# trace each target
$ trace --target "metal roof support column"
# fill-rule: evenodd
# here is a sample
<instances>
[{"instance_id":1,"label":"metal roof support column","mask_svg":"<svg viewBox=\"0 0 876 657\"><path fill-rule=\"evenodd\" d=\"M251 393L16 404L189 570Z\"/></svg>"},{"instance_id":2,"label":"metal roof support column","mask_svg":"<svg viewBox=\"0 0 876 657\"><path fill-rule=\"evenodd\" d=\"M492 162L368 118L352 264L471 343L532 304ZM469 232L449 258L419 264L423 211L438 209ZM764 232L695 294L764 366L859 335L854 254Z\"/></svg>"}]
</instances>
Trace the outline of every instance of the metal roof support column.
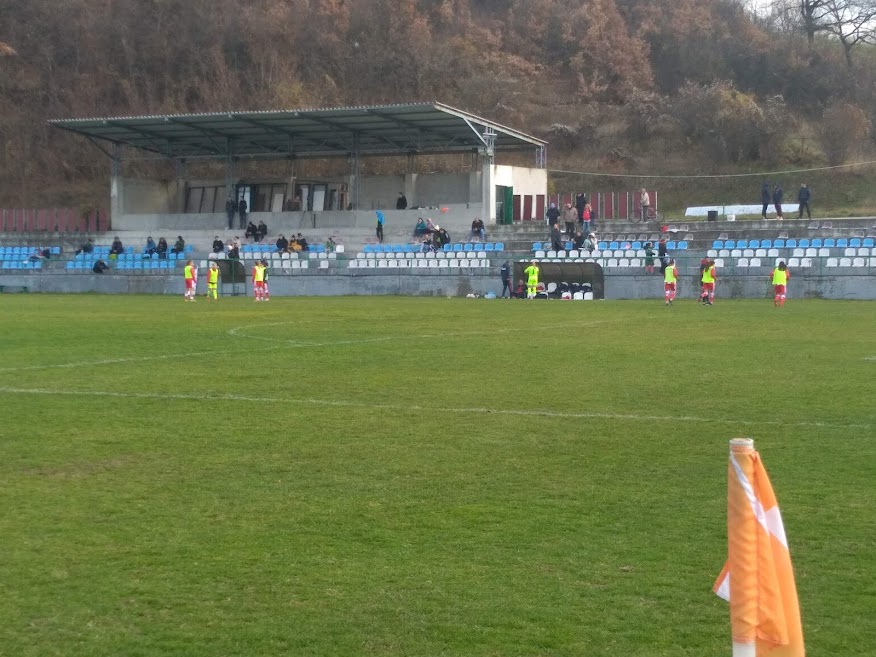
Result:
<instances>
[{"instance_id":1,"label":"metal roof support column","mask_svg":"<svg viewBox=\"0 0 876 657\"><path fill-rule=\"evenodd\" d=\"M542 169L546 168L547 164L546 160L547 156L546 149L546 145L541 145L536 148L536 168L540 168Z\"/></svg>"},{"instance_id":2,"label":"metal roof support column","mask_svg":"<svg viewBox=\"0 0 876 657\"><path fill-rule=\"evenodd\" d=\"M483 135L485 146L482 152L482 203L481 218L485 224L496 224L496 219L495 215L496 199L495 187L493 180L493 170L495 149L496 133L492 128L487 127Z\"/></svg>"},{"instance_id":3,"label":"metal roof support column","mask_svg":"<svg viewBox=\"0 0 876 657\"><path fill-rule=\"evenodd\" d=\"M120 221L124 213L125 208L124 199L124 186L122 176L123 165L122 150L121 144L113 143L111 149L111 170L110 211L110 221L116 220Z\"/></svg>"},{"instance_id":4,"label":"metal roof support column","mask_svg":"<svg viewBox=\"0 0 876 657\"><path fill-rule=\"evenodd\" d=\"M359 210L361 183L360 154L360 140L358 132L353 132L353 149L350 155L350 181L349 185L350 199L350 203L354 212Z\"/></svg>"}]
</instances>

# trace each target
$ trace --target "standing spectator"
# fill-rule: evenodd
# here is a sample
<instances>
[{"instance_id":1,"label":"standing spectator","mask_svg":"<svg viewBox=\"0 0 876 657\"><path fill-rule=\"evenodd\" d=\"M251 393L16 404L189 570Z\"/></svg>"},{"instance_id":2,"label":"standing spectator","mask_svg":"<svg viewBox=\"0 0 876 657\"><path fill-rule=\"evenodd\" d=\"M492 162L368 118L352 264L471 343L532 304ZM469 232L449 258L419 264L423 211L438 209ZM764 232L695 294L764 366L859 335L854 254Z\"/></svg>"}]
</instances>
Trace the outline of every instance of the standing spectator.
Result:
<instances>
[{"instance_id":1,"label":"standing spectator","mask_svg":"<svg viewBox=\"0 0 876 657\"><path fill-rule=\"evenodd\" d=\"M257 227L256 240L257 242L261 242L265 238L268 233L268 226L261 219Z\"/></svg>"},{"instance_id":2,"label":"standing spectator","mask_svg":"<svg viewBox=\"0 0 876 657\"><path fill-rule=\"evenodd\" d=\"M384 238L384 217L383 213L378 210L376 213L377 218L376 231L376 236L379 243L382 243Z\"/></svg>"},{"instance_id":3,"label":"standing spectator","mask_svg":"<svg viewBox=\"0 0 876 657\"><path fill-rule=\"evenodd\" d=\"M277 252L283 253L288 249L289 243L287 239L281 234L278 238L276 242L276 246Z\"/></svg>"},{"instance_id":4,"label":"standing spectator","mask_svg":"<svg viewBox=\"0 0 876 657\"><path fill-rule=\"evenodd\" d=\"M572 207L571 203L567 203L563 212L563 219L565 226L567 236L571 238L574 233L574 229L580 216L576 209Z\"/></svg>"},{"instance_id":5,"label":"standing spectator","mask_svg":"<svg viewBox=\"0 0 876 657\"><path fill-rule=\"evenodd\" d=\"M152 237L147 237L146 245L144 249L144 253L150 256L156 253L156 245Z\"/></svg>"},{"instance_id":6,"label":"standing spectator","mask_svg":"<svg viewBox=\"0 0 876 657\"><path fill-rule=\"evenodd\" d=\"M224 245L218 236L215 236L212 246L212 252L217 254L224 251Z\"/></svg>"},{"instance_id":7,"label":"standing spectator","mask_svg":"<svg viewBox=\"0 0 876 657\"><path fill-rule=\"evenodd\" d=\"M241 241L238 235L233 238L233 245L235 249L239 252L240 252L241 248Z\"/></svg>"},{"instance_id":8,"label":"standing spectator","mask_svg":"<svg viewBox=\"0 0 876 657\"><path fill-rule=\"evenodd\" d=\"M399 210L403 210L407 209L408 202L404 193L400 192L397 200L396 209Z\"/></svg>"},{"instance_id":9,"label":"standing spectator","mask_svg":"<svg viewBox=\"0 0 876 657\"><path fill-rule=\"evenodd\" d=\"M576 197L575 206L580 220L583 220L583 215L584 209L587 204L587 196L583 193L578 193Z\"/></svg>"},{"instance_id":10,"label":"standing spectator","mask_svg":"<svg viewBox=\"0 0 876 657\"><path fill-rule=\"evenodd\" d=\"M185 241L180 234L173 248L173 252L177 254L181 254L185 252Z\"/></svg>"},{"instance_id":11,"label":"standing spectator","mask_svg":"<svg viewBox=\"0 0 876 657\"><path fill-rule=\"evenodd\" d=\"M668 258L667 245L666 238L661 238L658 243L658 256L661 262L661 274L665 274L665 270L668 263Z\"/></svg>"},{"instance_id":12,"label":"standing spectator","mask_svg":"<svg viewBox=\"0 0 876 657\"><path fill-rule=\"evenodd\" d=\"M552 226L558 222L561 214L555 203L551 203L549 208L546 213L546 220L548 225Z\"/></svg>"},{"instance_id":13,"label":"standing spectator","mask_svg":"<svg viewBox=\"0 0 876 657\"><path fill-rule=\"evenodd\" d=\"M475 237L478 237L482 242L485 241L485 227L483 222L480 218L476 218L472 223L471 227L470 236L470 241L473 241Z\"/></svg>"},{"instance_id":14,"label":"standing spectator","mask_svg":"<svg viewBox=\"0 0 876 657\"><path fill-rule=\"evenodd\" d=\"M783 190L780 183L776 183L772 195L772 199L776 212L777 216L777 220L783 220L782 204L783 200Z\"/></svg>"},{"instance_id":15,"label":"standing spectator","mask_svg":"<svg viewBox=\"0 0 876 657\"><path fill-rule=\"evenodd\" d=\"M582 233L589 233L591 228L592 222L592 209L589 203L586 203L582 211L581 218Z\"/></svg>"},{"instance_id":16,"label":"standing spectator","mask_svg":"<svg viewBox=\"0 0 876 657\"><path fill-rule=\"evenodd\" d=\"M553 251L558 251L563 250L564 244L563 246L561 234L557 223L554 223L550 232L552 247Z\"/></svg>"},{"instance_id":17,"label":"standing spectator","mask_svg":"<svg viewBox=\"0 0 876 657\"><path fill-rule=\"evenodd\" d=\"M500 270L500 276L502 281L503 287L501 295L504 299L506 290L510 299L512 294L511 283L511 269L510 262L506 260L503 264Z\"/></svg>"},{"instance_id":18,"label":"standing spectator","mask_svg":"<svg viewBox=\"0 0 876 657\"><path fill-rule=\"evenodd\" d=\"M799 211L799 219L802 219L804 208L805 207L807 213L807 217L811 220L811 213L809 204L811 193L806 183L802 183L798 193Z\"/></svg>"},{"instance_id":19,"label":"standing spectator","mask_svg":"<svg viewBox=\"0 0 876 657\"><path fill-rule=\"evenodd\" d=\"M166 239L164 237L160 237L156 249L156 251L158 254L159 259L166 259L167 256L168 246Z\"/></svg>"},{"instance_id":20,"label":"standing spectator","mask_svg":"<svg viewBox=\"0 0 876 657\"><path fill-rule=\"evenodd\" d=\"M229 195L227 198L225 206L228 223L228 228L229 230L233 229L233 220L235 212L237 207L232 197Z\"/></svg>"},{"instance_id":21,"label":"standing spectator","mask_svg":"<svg viewBox=\"0 0 876 657\"><path fill-rule=\"evenodd\" d=\"M643 187L640 191L640 195L641 215L642 222L646 222L649 218L650 204L650 194Z\"/></svg>"},{"instance_id":22,"label":"standing spectator","mask_svg":"<svg viewBox=\"0 0 876 657\"><path fill-rule=\"evenodd\" d=\"M124 253L124 248L121 241L118 236L115 236L110 249L110 256L116 258L120 255Z\"/></svg>"},{"instance_id":23,"label":"standing spectator","mask_svg":"<svg viewBox=\"0 0 876 657\"><path fill-rule=\"evenodd\" d=\"M767 219L767 215L768 207L771 201L770 185L768 181L763 181L761 190L762 212L762 219L765 220Z\"/></svg>"},{"instance_id":24,"label":"standing spectator","mask_svg":"<svg viewBox=\"0 0 876 657\"><path fill-rule=\"evenodd\" d=\"M242 230L246 226L247 222L247 217L248 205L245 198L241 197L238 203L237 207L239 218L239 226Z\"/></svg>"},{"instance_id":25,"label":"standing spectator","mask_svg":"<svg viewBox=\"0 0 876 657\"><path fill-rule=\"evenodd\" d=\"M645 266L645 270L646 274L654 274L654 257L655 253L651 242L647 242L644 246L645 256L644 262Z\"/></svg>"}]
</instances>

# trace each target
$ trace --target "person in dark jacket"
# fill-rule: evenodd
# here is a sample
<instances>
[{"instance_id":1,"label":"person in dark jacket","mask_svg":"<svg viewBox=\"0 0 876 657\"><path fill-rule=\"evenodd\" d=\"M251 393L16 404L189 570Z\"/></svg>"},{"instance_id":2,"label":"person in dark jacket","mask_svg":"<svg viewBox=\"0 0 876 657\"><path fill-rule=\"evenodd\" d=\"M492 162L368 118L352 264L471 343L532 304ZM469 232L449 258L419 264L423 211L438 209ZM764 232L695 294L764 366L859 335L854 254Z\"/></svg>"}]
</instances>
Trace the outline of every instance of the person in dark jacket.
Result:
<instances>
[{"instance_id":1,"label":"person in dark jacket","mask_svg":"<svg viewBox=\"0 0 876 657\"><path fill-rule=\"evenodd\" d=\"M576 195L575 207L578 215L579 221L583 221L583 213L584 209L587 204L587 198L584 193L580 193Z\"/></svg>"},{"instance_id":2,"label":"person in dark jacket","mask_svg":"<svg viewBox=\"0 0 876 657\"><path fill-rule=\"evenodd\" d=\"M762 207L762 219L767 220L767 215L768 207L771 201L771 197L770 188L769 182L764 181L762 185L761 193Z\"/></svg>"},{"instance_id":3,"label":"person in dark jacket","mask_svg":"<svg viewBox=\"0 0 876 657\"><path fill-rule=\"evenodd\" d=\"M218 253L224 252L224 244L221 239L220 240L218 236L214 236L214 241L212 245L212 253Z\"/></svg>"},{"instance_id":4,"label":"person in dark jacket","mask_svg":"<svg viewBox=\"0 0 876 657\"><path fill-rule=\"evenodd\" d=\"M564 249L564 246L562 242L562 237L557 223L553 223L552 226L550 236L551 234L551 239L552 249L555 251L559 251Z\"/></svg>"},{"instance_id":5,"label":"person in dark jacket","mask_svg":"<svg viewBox=\"0 0 876 657\"><path fill-rule=\"evenodd\" d=\"M783 220L782 204L783 200L783 190L780 184L776 182L772 195L772 200L774 205L778 220Z\"/></svg>"},{"instance_id":6,"label":"person in dark jacket","mask_svg":"<svg viewBox=\"0 0 876 657\"><path fill-rule=\"evenodd\" d=\"M184 253L185 249L185 241L180 234L173 248L173 252L177 254Z\"/></svg>"},{"instance_id":7,"label":"person in dark jacket","mask_svg":"<svg viewBox=\"0 0 876 657\"><path fill-rule=\"evenodd\" d=\"M408 202L405 195L401 191L397 200L396 210L403 210L407 209Z\"/></svg>"},{"instance_id":8,"label":"person in dark jacket","mask_svg":"<svg viewBox=\"0 0 876 657\"><path fill-rule=\"evenodd\" d=\"M237 207L239 218L239 228L244 229L247 223L247 217L248 205L245 199L241 198L238 203Z\"/></svg>"},{"instance_id":9,"label":"person in dark jacket","mask_svg":"<svg viewBox=\"0 0 876 657\"><path fill-rule=\"evenodd\" d=\"M811 193L806 183L802 183L799 191L798 192L799 214L799 220L803 217L804 206L807 214L807 218L811 219L811 213L809 203L811 197Z\"/></svg>"},{"instance_id":10,"label":"person in dark jacket","mask_svg":"<svg viewBox=\"0 0 876 657\"><path fill-rule=\"evenodd\" d=\"M511 282L511 267L509 261L505 261L500 270L500 275L503 285L501 296L504 299L506 290L508 293L508 298L511 298L512 293Z\"/></svg>"},{"instance_id":11,"label":"person in dark jacket","mask_svg":"<svg viewBox=\"0 0 876 657\"><path fill-rule=\"evenodd\" d=\"M146 245L144 249L144 253L150 256L156 252L156 245L152 237L147 237Z\"/></svg>"},{"instance_id":12,"label":"person in dark jacket","mask_svg":"<svg viewBox=\"0 0 876 657\"><path fill-rule=\"evenodd\" d=\"M261 242L268 233L268 228L262 219L259 223L257 227L256 240L257 242Z\"/></svg>"},{"instance_id":13,"label":"person in dark jacket","mask_svg":"<svg viewBox=\"0 0 876 657\"><path fill-rule=\"evenodd\" d=\"M245 238L252 239L257 239L258 228L251 220L246 227L245 232Z\"/></svg>"},{"instance_id":14,"label":"person in dark jacket","mask_svg":"<svg viewBox=\"0 0 876 657\"><path fill-rule=\"evenodd\" d=\"M661 274L665 273L665 270L668 264L669 260L668 254L667 243L666 238L661 238L658 243L658 257L661 263Z\"/></svg>"},{"instance_id":15,"label":"person in dark jacket","mask_svg":"<svg viewBox=\"0 0 876 657\"><path fill-rule=\"evenodd\" d=\"M120 255L124 253L124 248L122 243L118 236L116 236L113 241L110 250L110 254L116 256Z\"/></svg>"},{"instance_id":16,"label":"person in dark jacket","mask_svg":"<svg viewBox=\"0 0 876 657\"><path fill-rule=\"evenodd\" d=\"M549 226L553 226L554 224L558 223L561 213L554 203L551 203L549 208L546 213L546 219Z\"/></svg>"},{"instance_id":17,"label":"person in dark jacket","mask_svg":"<svg viewBox=\"0 0 876 657\"><path fill-rule=\"evenodd\" d=\"M281 253L287 251L289 243L285 236L281 234L276 242L276 246L277 252Z\"/></svg>"},{"instance_id":18,"label":"person in dark jacket","mask_svg":"<svg viewBox=\"0 0 876 657\"><path fill-rule=\"evenodd\" d=\"M230 195L227 198L225 206L228 222L228 228L229 230L233 229L233 219L237 208L237 204L234 201Z\"/></svg>"},{"instance_id":19,"label":"person in dark jacket","mask_svg":"<svg viewBox=\"0 0 876 657\"><path fill-rule=\"evenodd\" d=\"M102 260L97 260L93 266L92 271L97 274L101 274L105 271L109 269L109 266Z\"/></svg>"}]
</instances>

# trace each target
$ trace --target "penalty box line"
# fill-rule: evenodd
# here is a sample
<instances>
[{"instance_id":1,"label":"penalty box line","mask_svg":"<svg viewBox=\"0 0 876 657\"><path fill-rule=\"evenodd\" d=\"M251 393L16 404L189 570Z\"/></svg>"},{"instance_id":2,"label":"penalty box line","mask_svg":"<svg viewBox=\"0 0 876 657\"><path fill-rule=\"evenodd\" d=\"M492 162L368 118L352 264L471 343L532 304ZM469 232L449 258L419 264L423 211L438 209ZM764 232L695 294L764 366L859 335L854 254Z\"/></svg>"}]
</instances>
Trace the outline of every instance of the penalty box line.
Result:
<instances>
[{"instance_id":1,"label":"penalty box line","mask_svg":"<svg viewBox=\"0 0 876 657\"><path fill-rule=\"evenodd\" d=\"M593 412L572 413L547 409L501 409L481 407L425 407L417 405L376 403L308 398L278 398L223 394L210 395L209 399L216 401L261 402L375 410L409 413L418 413L427 411L447 413L527 417L542 417L564 419L599 419L644 422L680 422L756 426L781 426L811 428L872 429L872 424L760 420L713 418L683 415L678 416L646 414ZM155 400L166 401L192 401L201 403L206 399L204 394L165 393L61 390L56 389L0 387L0 393L14 395L19 394Z\"/></svg>"}]
</instances>

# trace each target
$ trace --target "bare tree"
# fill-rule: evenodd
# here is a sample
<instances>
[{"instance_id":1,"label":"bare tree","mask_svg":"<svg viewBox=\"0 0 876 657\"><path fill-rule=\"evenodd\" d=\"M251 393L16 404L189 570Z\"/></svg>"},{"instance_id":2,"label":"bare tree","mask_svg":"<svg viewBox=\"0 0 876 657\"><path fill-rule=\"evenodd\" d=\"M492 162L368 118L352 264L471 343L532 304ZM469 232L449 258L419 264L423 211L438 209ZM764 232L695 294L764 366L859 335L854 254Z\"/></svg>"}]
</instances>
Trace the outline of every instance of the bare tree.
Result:
<instances>
[{"instance_id":1,"label":"bare tree","mask_svg":"<svg viewBox=\"0 0 876 657\"><path fill-rule=\"evenodd\" d=\"M828 29L824 22L828 12L827 6L832 0L796 0L799 6L801 25L804 32L810 45L812 45L817 32L824 31Z\"/></svg>"},{"instance_id":2,"label":"bare tree","mask_svg":"<svg viewBox=\"0 0 876 657\"><path fill-rule=\"evenodd\" d=\"M844 54L848 68L852 68L852 49L861 44L876 44L876 0L819 0L824 3L822 20L826 30L836 37L843 47Z\"/></svg>"}]
</instances>

